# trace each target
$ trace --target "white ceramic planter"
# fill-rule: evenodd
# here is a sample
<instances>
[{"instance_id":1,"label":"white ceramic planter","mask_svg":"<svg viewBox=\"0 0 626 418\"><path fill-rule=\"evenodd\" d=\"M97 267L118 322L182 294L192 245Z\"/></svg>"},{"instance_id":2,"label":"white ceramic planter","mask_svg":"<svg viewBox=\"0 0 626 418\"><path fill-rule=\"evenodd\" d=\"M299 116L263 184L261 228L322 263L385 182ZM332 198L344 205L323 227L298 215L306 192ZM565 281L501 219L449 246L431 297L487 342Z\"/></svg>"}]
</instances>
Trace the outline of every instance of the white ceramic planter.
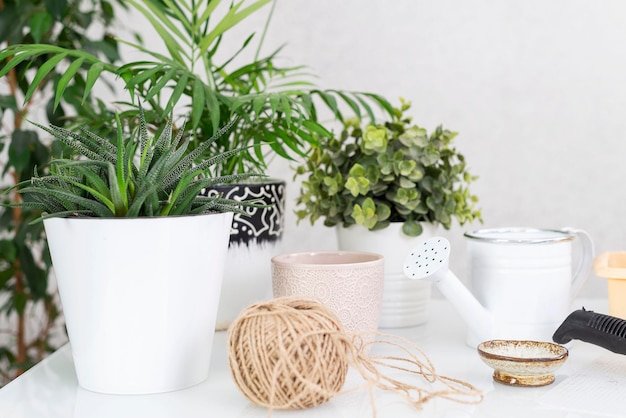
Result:
<instances>
[{"instance_id":1,"label":"white ceramic planter","mask_svg":"<svg viewBox=\"0 0 626 418\"><path fill-rule=\"evenodd\" d=\"M225 258L228 244L232 213L179 217L139 218L134 219L64 218L47 219L44 223L58 285L79 385L86 389L98 392L117 394L145 394L177 390L199 383L207 378Z\"/></svg>"},{"instance_id":2,"label":"white ceramic planter","mask_svg":"<svg viewBox=\"0 0 626 418\"><path fill-rule=\"evenodd\" d=\"M408 237L401 231L402 223L392 223L386 228L372 232L363 226L355 225L347 228L339 227L337 229L339 248L343 250L375 252L384 256L385 273L383 299L379 323L380 328L394 328L415 326L426 322L428 317L428 305L431 295L431 283L427 281L408 280L403 273L403 265L406 257L419 241L436 235L437 226L433 224L422 224L424 231L419 237Z\"/></svg>"}]
</instances>

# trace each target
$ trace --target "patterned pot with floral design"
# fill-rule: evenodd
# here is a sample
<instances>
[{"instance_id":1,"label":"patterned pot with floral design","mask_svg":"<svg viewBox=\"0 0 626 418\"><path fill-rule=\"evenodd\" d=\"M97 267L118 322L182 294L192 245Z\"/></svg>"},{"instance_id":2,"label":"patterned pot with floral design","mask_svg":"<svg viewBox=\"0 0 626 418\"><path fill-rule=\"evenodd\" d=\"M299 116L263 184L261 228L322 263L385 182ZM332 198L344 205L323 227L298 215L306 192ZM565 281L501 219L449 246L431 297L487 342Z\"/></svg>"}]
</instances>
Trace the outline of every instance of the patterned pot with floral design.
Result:
<instances>
[{"instance_id":1,"label":"patterned pot with floral design","mask_svg":"<svg viewBox=\"0 0 626 418\"><path fill-rule=\"evenodd\" d=\"M214 196L220 193L226 198L238 200L259 200L268 207L258 208L244 207L245 214L235 214L232 223L229 246L217 317L216 330L225 330L244 308L255 302L272 298L271 258L279 253L284 229L285 189L285 180L265 179L264 180L218 186L204 192L205 195Z\"/></svg>"}]
</instances>

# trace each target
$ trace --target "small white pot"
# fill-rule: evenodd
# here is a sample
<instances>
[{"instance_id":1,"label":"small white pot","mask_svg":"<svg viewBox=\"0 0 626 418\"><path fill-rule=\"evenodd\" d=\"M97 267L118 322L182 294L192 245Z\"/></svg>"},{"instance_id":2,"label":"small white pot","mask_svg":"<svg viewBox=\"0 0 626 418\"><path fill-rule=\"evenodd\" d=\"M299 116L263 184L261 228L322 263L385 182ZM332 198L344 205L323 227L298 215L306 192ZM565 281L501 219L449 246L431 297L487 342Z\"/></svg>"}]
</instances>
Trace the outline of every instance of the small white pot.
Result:
<instances>
[{"instance_id":1,"label":"small white pot","mask_svg":"<svg viewBox=\"0 0 626 418\"><path fill-rule=\"evenodd\" d=\"M406 257L419 241L436 235L437 225L422 222L423 232L419 237L407 237L402 231L402 223L392 223L387 227L381 230L371 231L361 225L353 225L347 228L341 227L337 228L339 248L343 250L372 252L383 255L384 259L385 272L383 298L379 324L380 328L394 328L415 326L426 322L428 318L428 304L430 300L432 287L430 282L411 280L405 277L403 271L403 265Z\"/></svg>"},{"instance_id":2,"label":"small white pot","mask_svg":"<svg viewBox=\"0 0 626 418\"><path fill-rule=\"evenodd\" d=\"M204 215L173 217L103 219L99 218L50 218L44 223L58 285L79 385L86 389L98 392L116 394L144 394L170 391L185 388L201 382L207 378L224 265L233 213Z\"/></svg>"}]
</instances>

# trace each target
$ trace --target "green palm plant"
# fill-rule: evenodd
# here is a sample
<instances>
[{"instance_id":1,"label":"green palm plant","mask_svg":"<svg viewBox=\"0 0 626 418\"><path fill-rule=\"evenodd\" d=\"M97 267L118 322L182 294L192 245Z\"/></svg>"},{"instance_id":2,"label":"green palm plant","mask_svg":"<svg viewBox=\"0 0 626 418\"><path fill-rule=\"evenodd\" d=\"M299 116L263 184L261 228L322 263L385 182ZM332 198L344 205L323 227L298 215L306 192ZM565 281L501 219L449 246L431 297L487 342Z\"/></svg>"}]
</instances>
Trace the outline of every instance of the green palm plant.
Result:
<instances>
[{"instance_id":1,"label":"green palm plant","mask_svg":"<svg viewBox=\"0 0 626 418\"><path fill-rule=\"evenodd\" d=\"M56 105L73 75L81 69L87 69L83 97L87 98L103 72L122 78L131 95L137 94L155 110L146 115L148 122L160 125L183 97L187 99L186 119L193 138L192 148L209 137L234 116L239 116L230 133L211 143L210 152L215 153L241 148L246 148L219 164L218 169L223 174L263 169L266 163L265 152L270 148L271 152L285 158L305 154L311 145L318 145L318 138L333 136L318 120L318 103L323 103L337 119L342 120L346 108L360 118L367 115L374 121L374 104L392 113L391 105L378 94L314 89L301 66L281 68L275 61L281 49L261 58L260 53L264 32L251 61L235 67L236 60L251 51L254 33L247 37L240 48L223 60L218 58L224 36L248 17L270 3L271 0L238 0L228 6L221 0L201 1L191 0L128 0L125 4L145 17L165 46L167 53L160 53L133 42L122 41L146 58L119 65L108 63L88 52L48 45L14 45L0 52L0 62L8 61L0 70L0 78L17 65L45 54L49 61L34 74L26 101L39 82L62 60L69 59L71 63L55 87ZM265 27L266 31L273 12L274 2Z\"/></svg>"},{"instance_id":2,"label":"green palm plant","mask_svg":"<svg viewBox=\"0 0 626 418\"><path fill-rule=\"evenodd\" d=\"M138 125L127 134L118 115L116 115L117 130L116 141L112 142L86 130L76 133L61 127L36 125L64 143L74 151L74 158L52 159L48 175L40 176L36 173L32 178L7 189L6 193L16 189L24 196L24 202L8 205L40 209L45 215L34 222L51 217L85 216L90 217L142 217L187 215L240 210L241 205L254 205L254 202L237 202L219 197L199 196L203 188L238 180L255 175L245 174L211 177L210 167L243 149L238 149L204 159L203 163L195 164L195 160L221 136L227 133L237 121L232 121L213 136L192 151L188 151L189 142L184 139L184 130L179 130L175 136L171 118L159 135L150 136L146 125L144 111L140 108Z\"/></svg>"}]
</instances>

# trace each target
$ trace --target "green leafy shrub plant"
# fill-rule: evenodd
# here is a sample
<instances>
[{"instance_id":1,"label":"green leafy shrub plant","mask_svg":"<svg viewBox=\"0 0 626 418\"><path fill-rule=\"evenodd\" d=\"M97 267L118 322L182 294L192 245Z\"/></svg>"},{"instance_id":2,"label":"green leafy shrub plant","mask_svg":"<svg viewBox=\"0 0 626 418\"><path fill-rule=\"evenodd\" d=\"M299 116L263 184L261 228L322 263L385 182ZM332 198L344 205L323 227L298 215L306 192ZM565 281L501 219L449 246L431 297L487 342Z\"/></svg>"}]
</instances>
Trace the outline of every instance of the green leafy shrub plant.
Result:
<instances>
[{"instance_id":1,"label":"green leafy shrub plant","mask_svg":"<svg viewBox=\"0 0 626 418\"><path fill-rule=\"evenodd\" d=\"M410 117L405 115L411 104L402 100L400 108L395 108L393 117L384 124L361 126L357 120L347 120L340 136L321 140L320 146L314 149L307 161L296 169L296 177L305 175L297 202L300 208L296 211L299 221L308 217L312 224L322 217L326 226L359 224L371 230L383 229L392 222L403 222L402 231L409 236L418 236L423 231L420 222L438 223L449 229L454 217L462 224L480 218L480 211L476 209L477 197L470 193L469 184L476 178L467 171L465 159L451 144L457 134L439 126L430 134L423 128L413 123Z\"/></svg>"}]
</instances>

